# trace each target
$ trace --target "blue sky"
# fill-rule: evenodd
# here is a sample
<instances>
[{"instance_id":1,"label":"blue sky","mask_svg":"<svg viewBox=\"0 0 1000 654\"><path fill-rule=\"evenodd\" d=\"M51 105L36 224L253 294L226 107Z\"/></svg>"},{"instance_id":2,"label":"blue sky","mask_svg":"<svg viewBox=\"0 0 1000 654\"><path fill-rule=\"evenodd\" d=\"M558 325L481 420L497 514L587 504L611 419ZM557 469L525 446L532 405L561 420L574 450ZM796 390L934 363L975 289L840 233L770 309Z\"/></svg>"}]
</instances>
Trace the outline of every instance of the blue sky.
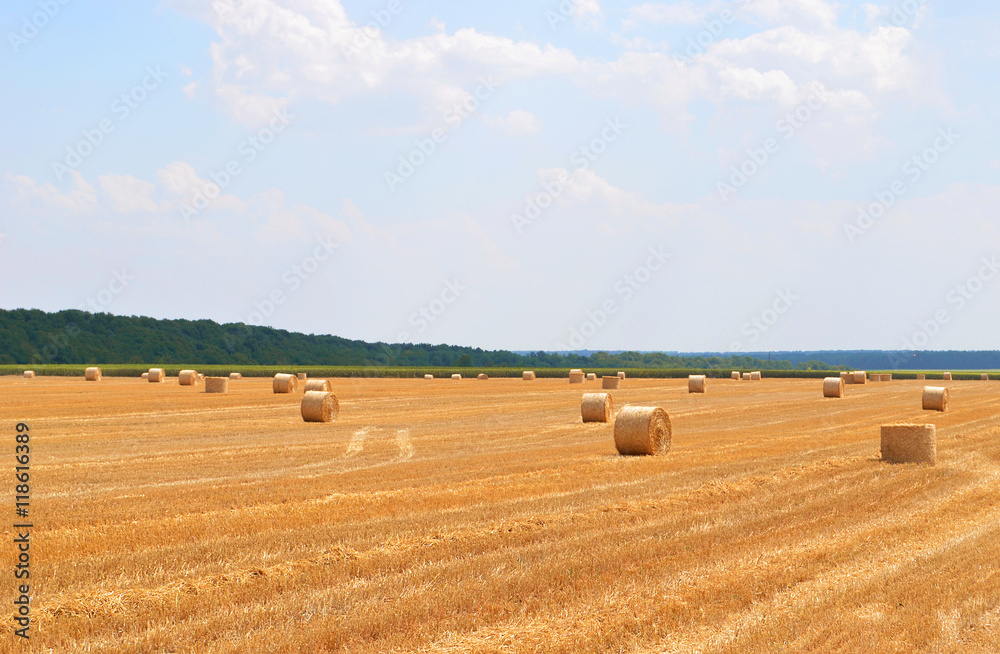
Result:
<instances>
[{"instance_id":1,"label":"blue sky","mask_svg":"<svg viewBox=\"0 0 1000 654\"><path fill-rule=\"evenodd\" d=\"M845 348L995 349L1000 306L1000 258L999 7L987 2L772 0L643 3L600 0L453 4L398 1L244 0L87 3L80 0L4 3L0 15L5 42L0 51L0 226L4 308L94 308L118 314L239 321L368 340L438 342L513 349L557 348L738 351Z\"/></svg>"}]
</instances>

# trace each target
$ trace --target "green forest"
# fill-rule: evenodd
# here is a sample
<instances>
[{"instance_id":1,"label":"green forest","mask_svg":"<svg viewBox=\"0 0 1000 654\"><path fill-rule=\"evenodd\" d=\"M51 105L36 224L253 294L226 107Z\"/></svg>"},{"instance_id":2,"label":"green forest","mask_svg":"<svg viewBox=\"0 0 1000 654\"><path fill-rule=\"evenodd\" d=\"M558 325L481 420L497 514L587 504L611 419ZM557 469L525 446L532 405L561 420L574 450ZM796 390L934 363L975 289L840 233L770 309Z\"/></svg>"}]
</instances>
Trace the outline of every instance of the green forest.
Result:
<instances>
[{"instance_id":1,"label":"green forest","mask_svg":"<svg viewBox=\"0 0 1000 654\"><path fill-rule=\"evenodd\" d=\"M0 364L141 364L155 362L163 364L240 365L387 366L580 368L686 368L709 369L825 370L835 369L819 361L807 361L794 365L787 361L767 361L745 356L674 356L662 353L593 353L588 356L539 352L529 354L447 345L370 343L327 335L309 335L266 327L218 323L208 320L164 320L68 310L52 313L35 310L0 310Z\"/></svg>"}]
</instances>

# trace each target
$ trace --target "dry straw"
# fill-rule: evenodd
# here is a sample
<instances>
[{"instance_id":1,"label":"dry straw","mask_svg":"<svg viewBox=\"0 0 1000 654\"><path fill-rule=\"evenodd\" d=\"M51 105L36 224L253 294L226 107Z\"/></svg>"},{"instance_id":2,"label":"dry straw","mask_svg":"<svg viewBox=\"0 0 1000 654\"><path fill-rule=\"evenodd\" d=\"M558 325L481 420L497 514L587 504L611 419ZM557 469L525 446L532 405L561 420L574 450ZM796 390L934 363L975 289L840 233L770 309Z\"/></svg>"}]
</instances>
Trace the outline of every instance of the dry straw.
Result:
<instances>
[{"instance_id":1,"label":"dry straw","mask_svg":"<svg viewBox=\"0 0 1000 654\"><path fill-rule=\"evenodd\" d=\"M922 399L922 406L923 410L932 410L946 412L950 401L950 394L948 389L944 387L934 387L928 386L924 388Z\"/></svg>"},{"instance_id":2,"label":"dry straw","mask_svg":"<svg viewBox=\"0 0 1000 654\"><path fill-rule=\"evenodd\" d=\"M950 381L952 380L952 373L950 372L944 372L943 375L943 380Z\"/></svg>"},{"instance_id":3,"label":"dry straw","mask_svg":"<svg viewBox=\"0 0 1000 654\"><path fill-rule=\"evenodd\" d=\"M688 387L689 393L706 393L706 389L707 379L705 375L690 375L688 381Z\"/></svg>"},{"instance_id":4,"label":"dry straw","mask_svg":"<svg viewBox=\"0 0 1000 654\"><path fill-rule=\"evenodd\" d=\"M605 423L610 422L613 414L613 399L610 393L585 393L582 398L581 407L582 419L584 423L593 422L600 422Z\"/></svg>"},{"instance_id":5,"label":"dry straw","mask_svg":"<svg viewBox=\"0 0 1000 654\"><path fill-rule=\"evenodd\" d=\"M743 381L750 381L751 379L751 373L747 372L743 373L742 377Z\"/></svg>"},{"instance_id":6,"label":"dry straw","mask_svg":"<svg viewBox=\"0 0 1000 654\"><path fill-rule=\"evenodd\" d=\"M231 380L241 380L242 378L242 374L237 372L231 372L229 376L230 381Z\"/></svg>"},{"instance_id":7,"label":"dry straw","mask_svg":"<svg viewBox=\"0 0 1000 654\"><path fill-rule=\"evenodd\" d=\"M854 384L858 384L865 385L867 382L867 375L866 371L856 371L853 373L854 377Z\"/></svg>"},{"instance_id":8,"label":"dry straw","mask_svg":"<svg viewBox=\"0 0 1000 654\"><path fill-rule=\"evenodd\" d=\"M306 391L303 397L301 405L301 414L305 422L320 422L324 423L333 422L339 414L339 404L335 395L329 392L315 391Z\"/></svg>"},{"instance_id":9,"label":"dry straw","mask_svg":"<svg viewBox=\"0 0 1000 654\"><path fill-rule=\"evenodd\" d=\"M759 381L762 379L762 375L760 371L756 371L751 373L751 380L754 381Z\"/></svg>"},{"instance_id":10,"label":"dry straw","mask_svg":"<svg viewBox=\"0 0 1000 654\"><path fill-rule=\"evenodd\" d=\"M199 381L198 373L193 370L181 370L178 375L179 386L193 386Z\"/></svg>"},{"instance_id":11,"label":"dry straw","mask_svg":"<svg viewBox=\"0 0 1000 654\"><path fill-rule=\"evenodd\" d=\"M297 377L299 381L306 381L308 377L307 373L299 373L298 372Z\"/></svg>"},{"instance_id":12,"label":"dry straw","mask_svg":"<svg viewBox=\"0 0 1000 654\"><path fill-rule=\"evenodd\" d=\"M30 370L26 370L25 372L24 370L23 377L26 379L31 379L36 377L35 372Z\"/></svg>"},{"instance_id":13,"label":"dry straw","mask_svg":"<svg viewBox=\"0 0 1000 654\"><path fill-rule=\"evenodd\" d=\"M478 380L488 380L489 376L488 375L484 373L480 373L477 377Z\"/></svg>"},{"instance_id":14,"label":"dry straw","mask_svg":"<svg viewBox=\"0 0 1000 654\"><path fill-rule=\"evenodd\" d=\"M843 377L830 377L824 379L823 386L823 393L825 398L842 398L844 395L845 382Z\"/></svg>"},{"instance_id":15,"label":"dry straw","mask_svg":"<svg viewBox=\"0 0 1000 654\"><path fill-rule=\"evenodd\" d=\"M145 372L141 374L141 379L145 381L148 381L149 372Z\"/></svg>"},{"instance_id":16,"label":"dry straw","mask_svg":"<svg viewBox=\"0 0 1000 654\"><path fill-rule=\"evenodd\" d=\"M615 421L614 434L616 448L621 455L657 455L667 453L671 444L671 425L669 416L664 409L656 407L647 407L627 406L620 411Z\"/></svg>"},{"instance_id":17,"label":"dry straw","mask_svg":"<svg viewBox=\"0 0 1000 654\"><path fill-rule=\"evenodd\" d=\"M922 381L926 380L926 374L917 374L916 378L918 381Z\"/></svg>"},{"instance_id":18,"label":"dry straw","mask_svg":"<svg viewBox=\"0 0 1000 654\"><path fill-rule=\"evenodd\" d=\"M846 384L853 384L854 382L853 374L848 372L841 372L840 377L844 382Z\"/></svg>"},{"instance_id":19,"label":"dry straw","mask_svg":"<svg viewBox=\"0 0 1000 654\"><path fill-rule=\"evenodd\" d=\"M883 382L888 382L892 381L892 374L882 374L880 375L882 383Z\"/></svg>"},{"instance_id":20,"label":"dry straw","mask_svg":"<svg viewBox=\"0 0 1000 654\"><path fill-rule=\"evenodd\" d=\"M616 376L604 376L602 380L602 388L605 389L615 390L620 388L621 378Z\"/></svg>"},{"instance_id":21,"label":"dry straw","mask_svg":"<svg viewBox=\"0 0 1000 654\"><path fill-rule=\"evenodd\" d=\"M433 380L434 378L435 377L431 374L425 374L424 377L425 380Z\"/></svg>"},{"instance_id":22,"label":"dry straw","mask_svg":"<svg viewBox=\"0 0 1000 654\"><path fill-rule=\"evenodd\" d=\"M737 371L732 371L731 376L732 380L737 380L738 382L741 378L741 373Z\"/></svg>"},{"instance_id":23,"label":"dry straw","mask_svg":"<svg viewBox=\"0 0 1000 654\"><path fill-rule=\"evenodd\" d=\"M102 377L101 369L98 367L88 367L85 371L85 381L101 381Z\"/></svg>"},{"instance_id":24,"label":"dry straw","mask_svg":"<svg viewBox=\"0 0 1000 654\"><path fill-rule=\"evenodd\" d=\"M569 383L574 384L579 383L583 383L585 380L585 374L581 371L574 371L569 373Z\"/></svg>"},{"instance_id":25,"label":"dry straw","mask_svg":"<svg viewBox=\"0 0 1000 654\"><path fill-rule=\"evenodd\" d=\"M582 369L571 369L570 372L570 374L575 373L581 373L583 372Z\"/></svg>"},{"instance_id":26,"label":"dry straw","mask_svg":"<svg viewBox=\"0 0 1000 654\"><path fill-rule=\"evenodd\" d=\"M522 374L522 379L527 381L534 380L535 380L536 376L534 371L524 371Z\"/></svg>"},{"instance_id":27,"label":"dry straw","mask_svg":"<svg viewBox=\"0 0 1000 654\"><path fill-rule=\"evenodd\" d=\"M936 464L936 425L893 424L881 426L881 460L888 463L928 463L932 465Z\"/></svg>"},{"instance_id":28,"label":"dry straw","mask_svg":"<svg viewBox=\"0 0 1000 654\"><path fill-rule=\"evenodd\" d=\"M596 381L597 378L596 373L588 373L586 376L587 381Z\"/></svg>"},{"instance_id":29,"label":"dry straw","mask_svg":"<svg viewBox=\"0 0 1000 654\"><path fill-rule=\"evenodd\" d=\"M290 374L279 373L274 376L272 387L275 394L287 394L295 392L297 388L297 376Z\"/></svg>"},{"instance_id":30,"label":"dry straw","mask_svg":"<svg viewBox=\"0 0 1000 654\"><path fill-rule=\"evenodd\" d=\"M981 380L984 381L989 381L990 379L989 374L982 374L981 376Z\"/></svg>"},{"instance_id":31,"label":"dry straw","mask_svg":"<svg viewBox=\"0 0 1000 654\"><path fill-rule=\"evenodd\" d=\"M456 374L452 374L451 378L454 380L460 380L462 379L462 375L458 373L454 373Z\"/></svg>"},{"instance_id":32,"label":"dry straw","mask_svg":"<svg viewBox=\"0 0 1000 654\"><path fill-rule=\"evenodd\" d=\"M617 377L620 379L624 380L625 378L625 372L621 371L620 370L617 374Z\"/></svg>"},{"instance_id":33,"label":"dry straw","mask_svg":"<svg viewBox=\"0 0 1000 654\"><path fill-rule=\"evenodd\" d=\"M228 393L229 378L225 377L208 377L205 381L205 393L223 394Z\"/></svg>"},{"instance_id":34,"label":"dry straw","mask_svg":"<svg viewBox=\"0 0 1000 654\"><path fill-rule=\"evenodd\" d=\"M306 381L304 387L304 391L307 392L313 391L326 392L332 392L332 385L330 381L326 379L314 379Z\"/></svg>"},{"instance_id":35,"label":"dry straw","mask_svg":"<svg viewBox=\"0 0 1000 654\"><path fill-rule=\"evenodd\" d=\"M163 383L166 378L166 374L164 369L160 368L151 368L148 372L147 380L151 383Z\"/></svg>"}]
</instances>

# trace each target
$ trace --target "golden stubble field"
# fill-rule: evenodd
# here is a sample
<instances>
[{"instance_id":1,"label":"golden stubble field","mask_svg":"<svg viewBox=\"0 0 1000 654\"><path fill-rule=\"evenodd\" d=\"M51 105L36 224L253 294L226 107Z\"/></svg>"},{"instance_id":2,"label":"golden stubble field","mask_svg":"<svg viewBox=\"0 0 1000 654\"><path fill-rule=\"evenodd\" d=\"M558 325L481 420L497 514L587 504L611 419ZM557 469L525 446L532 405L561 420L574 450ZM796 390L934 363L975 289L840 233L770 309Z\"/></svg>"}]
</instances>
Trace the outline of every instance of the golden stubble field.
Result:
<instances>
[{"instance_id":1,"label":"golden stubble field","mask_svg":"<svg viewBox=\"0 0 1000 654\"><path fill-rule=\"evenodd\" d=\"M33 449L33 652L638 652L995 652L1000 646L1000 382L951 382L952 410L944 414L920 411L921 381L848 386L845 400L822 399L821 380L710 381L708 395L688 395L685 380L628 380L614 395L617 408L629 403L663 406L673 418L673 446L665 458L621 458L615 453L611 425L580 423L580 394L601 384L570 385L564 380L334 380L342 414L334 425L302 423L297 395L273 395L269 378L231 382L229 395L207 395L191 388L112 378L93 384L76 378L0 379L7 484L2 561L13 570L13 436L16 420L30 423ZM885 465L878 461L879 425L896 421L932 422L938 427L938 466ZM11 608L16 580L4 571L0 595ZM0 651L24 651L6 626Z\"/></svg>"}]
</instances>

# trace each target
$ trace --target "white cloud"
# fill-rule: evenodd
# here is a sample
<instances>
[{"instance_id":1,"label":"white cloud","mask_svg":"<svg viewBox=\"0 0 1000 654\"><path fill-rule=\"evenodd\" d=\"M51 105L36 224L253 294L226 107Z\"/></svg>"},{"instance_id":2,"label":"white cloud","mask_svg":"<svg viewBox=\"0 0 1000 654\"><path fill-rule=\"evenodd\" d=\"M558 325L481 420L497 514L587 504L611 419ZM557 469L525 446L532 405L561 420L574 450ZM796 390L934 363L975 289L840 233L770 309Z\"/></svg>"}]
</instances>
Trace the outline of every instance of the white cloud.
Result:
<instances>
[{"instance_id":1,"label":"white cloud","mask_svg":"<svg viewBox=\"0 0 1000 654\"><path fill-rule=\"evenodd\" d=\"M710 9L693 3L689 0L667 4L661 3L646 3L629 9L628 16L622 23L623 29L639 29L645 25L666 24L695 25L701 23L706 17Z\"/></svg>"},{"instance_id":2,"label":"white cloud","mask_svg":"<svg viewBox=\"0 0 1000 654\"><path fill-rule=\"evenodd\" d=\"M541 122L536 116L529 112L522 110L513 110L505 116L483 116L484 123L493 128L499 129L508 134L514 136L535 134L541 130Z\"/></svg>"}]
</instances>

